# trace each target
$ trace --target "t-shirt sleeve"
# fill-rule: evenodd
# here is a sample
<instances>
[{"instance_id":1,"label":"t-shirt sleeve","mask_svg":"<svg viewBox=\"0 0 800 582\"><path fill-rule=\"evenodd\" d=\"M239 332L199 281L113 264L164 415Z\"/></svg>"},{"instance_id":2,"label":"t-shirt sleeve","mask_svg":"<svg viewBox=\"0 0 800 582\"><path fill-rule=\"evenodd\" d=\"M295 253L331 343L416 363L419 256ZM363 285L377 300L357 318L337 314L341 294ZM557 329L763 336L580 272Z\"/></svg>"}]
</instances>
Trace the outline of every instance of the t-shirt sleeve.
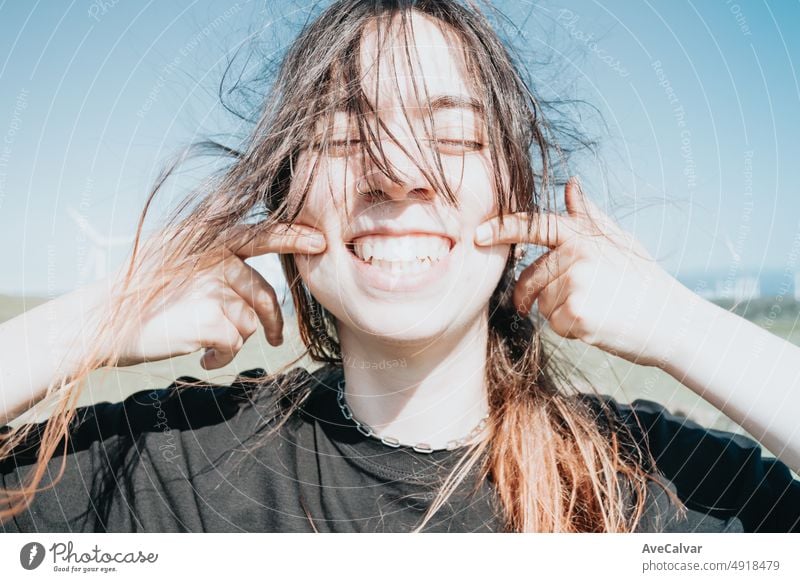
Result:
<instances>
[{"instance_id":1,"label":"t-shirt sleeve","mask_svg":"<svg viewBox=\"0 0 800 582\"><path fill-rule=\"evenodd\" d=\"M202 515L192 491L192 476L200 470L198 458L212 463L217 446L225 447L225 439L214 438L217 431L232 432L225 423L236 416L242 402L246 400L245 388L234 382L232 386L204 385L195 378L185 376L179 378L167 388L137 392L118 403L103 402L77 408L68 440L60 442L53 458L48 462L40 488L55 482L55 486L37 492L27 509L0 524L0 532L66 532L203 531ZM16 489L34 465L45 424L34 425L32 433L10 456L0 462L0 485L4 490ZM56 479L63 462L63 477Z\"/></svg>"},{"instance_id":2,"label":"t-shirt sleeve","mask_svg":"<svg viewBox=\"0 0 800 582\"><path fill-rule=\"evenodd\" d=\"M763 457L760 443L743 435L704 427L693 421L671 413L662 405L649 400L637 399L629 405L617 404L626 422L648 447L660 472L676 486L678 495L689 508L724 519L735 517L741 521L745 532L800 532L800 481L795 479L787 465L773 457Z\"/></svg>"}]
</instances>

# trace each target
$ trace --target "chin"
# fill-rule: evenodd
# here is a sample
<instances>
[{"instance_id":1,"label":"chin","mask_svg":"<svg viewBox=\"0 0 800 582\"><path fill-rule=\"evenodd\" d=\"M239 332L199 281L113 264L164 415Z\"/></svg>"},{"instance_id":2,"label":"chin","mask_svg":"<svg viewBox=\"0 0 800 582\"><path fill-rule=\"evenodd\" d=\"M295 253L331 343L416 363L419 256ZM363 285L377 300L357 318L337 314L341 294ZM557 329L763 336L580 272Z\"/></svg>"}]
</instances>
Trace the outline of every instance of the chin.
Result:
<instances>
[{"instance_id":1,"label":"chin","mask_svg":"<svg viewBox=\"0 0 800 582\"><path fill-rule=\"evenodd\" d=\"M429 343L456 328L461 328L472 315L460 309L451 313L450 306L459 304L451 299L438 304L426 302L403 302L389 303L385 302L356 305L340 305L337 313L333 312L341 326L345 326L354 334L374 337L376 341L401 345Z\"/></svg>"}]
</instances>

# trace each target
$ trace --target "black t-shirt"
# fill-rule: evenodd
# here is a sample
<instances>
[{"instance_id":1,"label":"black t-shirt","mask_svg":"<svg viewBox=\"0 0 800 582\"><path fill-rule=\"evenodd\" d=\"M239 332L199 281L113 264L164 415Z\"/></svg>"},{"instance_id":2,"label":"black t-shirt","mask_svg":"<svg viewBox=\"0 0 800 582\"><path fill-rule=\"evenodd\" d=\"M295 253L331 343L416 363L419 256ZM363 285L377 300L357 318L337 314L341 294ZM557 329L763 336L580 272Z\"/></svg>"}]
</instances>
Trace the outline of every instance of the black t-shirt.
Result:
<instances>
[{"instance_id":1,"label":"black t-shirt","mask_svg":"<svg viewBox=\"0 0 800 582\"><path fill-rule=\"evenodd\" d=\"M237 378L230 386L211 386L175 389L177 385L198 380L183 376L166 389L140 391L117 403L104 402L77 409L80 421L68 443L65 473L55 487L38 493L28 509L0 526L5 532L202 532L410 531L422 518L444 476L460 455L459 451L416 452L407 447L391 448L362 434L341 414L336 401L336 378L342 376L341 368L326 366L312 373L297 367L287 374L314 382L314 390L301 409L279 431L268 435L269 415L276 401L269 385L254 388ZM683 519L658 485L651 483L648 509L637 531L688 532L800 532L800 481L794 480L786 465L772 458L762 458L759 444L743 436L706 428L674 415L655 402L639 399L628 405L603 397L656 459L660 481L676 492L689 510ZM502 531L497 499L490 479L484 479L476 490L468 477L426 526L425 531ZM0 463L0 487L16 487L35 458L36 445L43 423L16 453ZM60 452L50 461L43 485L57 474L63 457ZM241 377L258 378L265 370L256 369L241 373Z\"/></svg>"}]
</instances>

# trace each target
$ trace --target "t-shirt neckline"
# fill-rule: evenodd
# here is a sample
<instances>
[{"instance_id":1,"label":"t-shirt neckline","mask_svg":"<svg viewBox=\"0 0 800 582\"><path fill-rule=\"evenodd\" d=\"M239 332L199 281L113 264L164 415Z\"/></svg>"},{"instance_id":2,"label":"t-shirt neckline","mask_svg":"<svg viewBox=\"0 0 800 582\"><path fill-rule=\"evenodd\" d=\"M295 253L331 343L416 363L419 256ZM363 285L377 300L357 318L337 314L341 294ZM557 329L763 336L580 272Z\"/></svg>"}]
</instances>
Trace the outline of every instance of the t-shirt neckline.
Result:
<instances>
[{"instance_id":1,"label":"t-shirt neckline","mask_svg":"<svg viewBox=\"0 0 800 582\"><path fill-rule=\"evenodd\" d=\"M467 447L462 447L451 450L440 449L429 452L420 452L407 445L392 447L381 442L378 438L366 436L358 430L356 422L352 419L347 419L342 412L337 399L338 393L338 383L344 376L342 368L337 366L325 379L317 384L311 397L313 402L310 408L314 410L315 421L346 460L371 473L383 478L415 482L431 482L445 477L463 455ZM475 470L477 463L471 470Z\"/></svg>"}]
</instances>

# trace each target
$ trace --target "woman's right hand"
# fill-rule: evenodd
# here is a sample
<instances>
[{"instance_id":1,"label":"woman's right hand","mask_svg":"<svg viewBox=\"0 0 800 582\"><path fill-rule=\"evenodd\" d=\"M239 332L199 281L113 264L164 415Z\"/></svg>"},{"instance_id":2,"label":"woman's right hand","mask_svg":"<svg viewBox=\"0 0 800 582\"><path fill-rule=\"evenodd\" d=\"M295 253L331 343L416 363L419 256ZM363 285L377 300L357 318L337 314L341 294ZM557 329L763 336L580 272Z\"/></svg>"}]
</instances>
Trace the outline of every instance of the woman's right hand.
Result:
<instances>
[{"instance_id":1,"label":"woman's right hand","mask_svg":"<svg viewBox=\"0 0 800 582\"><path fill-rule=\"evenodd\" d=\"M206 369L220 368L231 362L249 337L258 330L257 323L262 322L269 343L275 346L282 344L283 317L275 291L259 272L243 261L247 258L268 253L292 253L317 254L325 251L326 241L321 232L308 226L279 224L269 231L253 235L251 227L243 225L230 236L229 243L215 247L212 255L203 256L204 267L194 272L186 285L178 290L171 285L165 286L153 307L138 315L137 330L130 342L123 346L115 365L119 367L162 360L206 349L200 364ZM147 268L134 276L135 281L143 275L147 281L160 276L158 268ZM137 286L132 282L129 292Z\"/></svg>"}]
</instances>

